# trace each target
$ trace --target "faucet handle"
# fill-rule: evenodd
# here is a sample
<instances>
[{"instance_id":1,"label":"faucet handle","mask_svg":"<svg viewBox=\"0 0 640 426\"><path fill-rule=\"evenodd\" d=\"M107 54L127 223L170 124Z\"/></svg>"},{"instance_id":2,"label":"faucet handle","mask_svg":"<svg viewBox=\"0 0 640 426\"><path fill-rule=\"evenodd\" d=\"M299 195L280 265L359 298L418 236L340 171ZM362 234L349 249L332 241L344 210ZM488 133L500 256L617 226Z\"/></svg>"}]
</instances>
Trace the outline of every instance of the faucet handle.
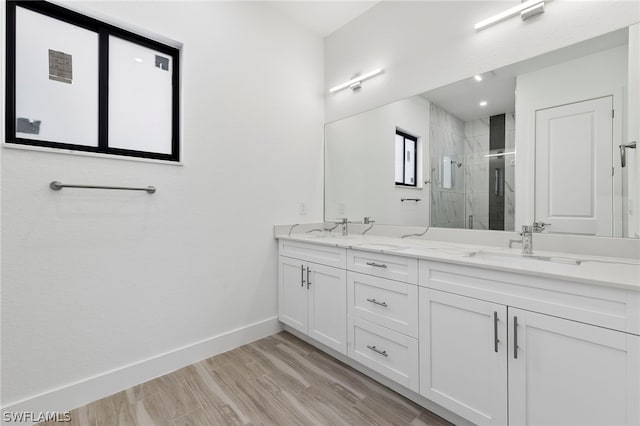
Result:
<instances>
[{"instance_id":1,"label":"faucet handle","mask_svg":"<svg viewBox=\"0 0 640 426\"><path fill-rule=\"evenodd\" d=\"M364 217L364 224L368 224L375 223L375 219L374 221L371 217Z\"/></svg>"},{"instance_id":2,"label":"faucet handle","mask_svg":"<svg viewBox=\"0 0 640 426\"><path fill-rule=\"evenodd\" d=\"M521 236L525 236L523 235L529 234L533 232L533 226L531 225L523 225L522 227L522 231L518 234Z\"/></svg>"},{"instance_id":3,"label":"faucet handle","mask_svg":"<svg viewBox=\"0 0 640 426\"><path fill-rule=\"evenodd\" d=\"M551 224L549 223L545 223L541 221L535 221L537 222L533 222L532 228L534 232L542 232L547 226L551 226Z\"/></svg>"}]
</instances>

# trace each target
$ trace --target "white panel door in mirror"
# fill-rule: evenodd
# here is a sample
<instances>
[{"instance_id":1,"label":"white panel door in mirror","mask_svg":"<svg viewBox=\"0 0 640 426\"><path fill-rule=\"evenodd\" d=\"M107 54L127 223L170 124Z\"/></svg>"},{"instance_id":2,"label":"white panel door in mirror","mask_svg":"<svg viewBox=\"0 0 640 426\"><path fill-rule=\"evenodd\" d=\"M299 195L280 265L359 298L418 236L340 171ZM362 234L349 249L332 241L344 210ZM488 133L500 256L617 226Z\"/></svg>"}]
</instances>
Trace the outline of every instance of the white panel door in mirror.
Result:
<instances>
[{"instance_id":1,"label":"white panel door in mirror","mask_svg":"<svg viewBox=\"0 0 640 426\"><path fill-rule=\"evenodd\" d=\"M613 150L612 131L612 97L605 97L598 99L585 101L542 110L536 113L536 192L535 201L536 219L551 224L549 228L550 232L605 236L613 236L613 199L612 154Z\"/></svg>"},{"instance_id":2,"label":"white panel door in mirror","mask_svg":"<svg viewBox=\"0 0 640 426\"><path fill-rule=\"evenodd\" d=\"M90 146L98 146L98 34L94 32L22 8L16 7L16 134L17 138Z\"/></svg>"},{"instance_id":3,"label":"white panel door in mirror","mask_svg":"<svg viewBox=\"0 0 640 426\"><path fill-rule=\"evenodd\" d=\"M172 86L173 60L167 55L110 35L109 45L109 146L113 148L168 154L172 153Z\"/></svg>"}]
</instances>

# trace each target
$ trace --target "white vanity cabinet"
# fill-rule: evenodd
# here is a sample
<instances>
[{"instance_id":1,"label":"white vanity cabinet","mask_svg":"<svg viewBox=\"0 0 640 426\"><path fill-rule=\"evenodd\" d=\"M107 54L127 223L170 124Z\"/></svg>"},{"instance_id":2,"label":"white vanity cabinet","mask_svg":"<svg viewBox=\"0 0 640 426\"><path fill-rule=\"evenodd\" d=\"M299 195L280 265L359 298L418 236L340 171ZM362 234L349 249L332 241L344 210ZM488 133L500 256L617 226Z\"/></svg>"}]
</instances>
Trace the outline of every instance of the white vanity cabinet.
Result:
<instances>
[{"instance_id":1,"label":"white vanity cabinet","mask_svg":"<svg viewBox=\"0 0 640 426\"><path fill-rule=\"evenodd\" d=\"M433 250L420 258L375 249L386 245L370 243L370 251L343 242L343 247L280 238L279 318L288 326L348 357L348 363L368 374L372 371L400 385L411 398L432 409L434 404L459 416L477 425L640 425L640 293L634 287L592 283L566 275L544 273L546 266L555 272L570 265L540 263L538 272L461 261L459 256L446 261L429 257Z\"/></svg>"},{"instance_id":2,"label":"white vanity cabinet","mask_svg":"<svg viewBox=\"0 0 640 426\"><path fill-rule=\"evenodd\" d=\"M416 392L419 388L418 359L418 321L417 274L417 259L372 252L349 249L347 253L348 325L348 353L349 357L404 386Z\"/></svg>"},{"instance_id":3,"label":"white vanity cabinet","mask_svg":"<svg viewBox=\"0 0 640 426\"><path fill-rule=\"evenodd\" d=\"M280 240L279 273L279 321L343 354L347 354L347 317L346 290L345 249ZM324 262L330 265L313 262L312 260Z\"/></svg>"},{"instance_id":4,"label":"white vanity cabinet","mask_svg":"<svg viewBox=\"0 0 640 426\"><path fill-rule=\"evenodd\" d=\"M479 425L507 424L512 425L640 425L640 336L625 332L636 328L637 293L613 288L599 288L583 284L512 274L421 260L420 268L420 321L420 394Z\"/></svg>"}]
</instances>

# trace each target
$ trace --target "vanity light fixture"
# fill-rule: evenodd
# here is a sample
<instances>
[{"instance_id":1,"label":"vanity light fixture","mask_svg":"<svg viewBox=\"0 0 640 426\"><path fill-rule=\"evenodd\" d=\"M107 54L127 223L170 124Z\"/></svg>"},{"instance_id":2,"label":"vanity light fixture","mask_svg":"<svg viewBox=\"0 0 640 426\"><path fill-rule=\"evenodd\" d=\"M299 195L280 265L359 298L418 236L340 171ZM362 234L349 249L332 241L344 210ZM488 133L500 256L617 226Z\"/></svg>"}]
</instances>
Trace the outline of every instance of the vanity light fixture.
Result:
<instances>
[{"instance_id":1,"label":"vanity light fixture","mask_svg":"<svg viewBox=\"0 0 640 426\"><path fill-rule=\"evenodd\" d=\"M479 104L480 107L484 107L487 106L488 102L487 104L487 101L481 101Z\"/></svg>"},{"instance_id":2,"label":"vanity light fixture","mask_svg":"<svg viewBox=\"0 0 640 426\"><path fill-rule=\"evenodd\" d=\"M360 88L362 81L366 80L382 73L383 70L380 68L376 69L362 75L356 76L350 80L344 83L338 85L330 89L329 92L332 93L339 91L348 87L352 88L352 90L356 90Z\"/></svg>"},{"instance_id":3,"label":"vanity light fixture","mask_svg":"<svg viewBox=\"0 0 640 426\"><path fill-rule=\"evenodd\" d=\"M520 14L522 21L536 15L544 12L545 0L527 0L518 5L513 7L475 24L474 28L478 31L482 30L490 26L519 14Z\"/></svg>"},{"instance_id":4,"label":"vanity light fixture","mask_svg":"<svg viewBox=\"0 0 640 426\"><path fill-rule=\"evenodd\" d=\"M492 157L500 157L510 155L515 155L515 151L510 151L512 152L507 152L492 154L487 154L483 156L487 158Z\"/></svg>"},{"instance_id":5,"label":"vanity light fixture","mask_svg":"<svg viewBox=\"0 0 640 426\"><path fill-rule=\"evenodd\" d=\"M545 5L544 1L542 1L520 12L521 20L525 20L533 16L543 13Z\"/></svg>"}]
</instances>

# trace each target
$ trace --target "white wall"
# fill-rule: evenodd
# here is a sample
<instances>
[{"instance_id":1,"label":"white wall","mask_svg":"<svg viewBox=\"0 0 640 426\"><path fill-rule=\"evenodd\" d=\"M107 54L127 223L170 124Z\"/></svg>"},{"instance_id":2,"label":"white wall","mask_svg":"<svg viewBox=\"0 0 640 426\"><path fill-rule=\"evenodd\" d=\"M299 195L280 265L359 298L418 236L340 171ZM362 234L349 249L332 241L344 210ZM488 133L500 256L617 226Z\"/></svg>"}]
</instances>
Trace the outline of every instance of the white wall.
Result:
<instances>
[{"instance_id":1,"label":"white wall","mask_svg":"<svg viewBox=\"0 0 640 426\"><path fill-rule=\"evenodd\" d=\"M480 32L474 31L473 24L519 3L519 0L502 1L456 1L382 2L327 38L325 44L326 119L331 121L448 84L473 75L500 67L615 30L640 21L640 9L635 1L582 1L556 0L548 3L544 14L524 22L515 17ZM365 72L381 66L385 73L365 82L356 94L346 90L328 95L328 88L347 80L358 72Z\"/></svg>"},{"instance_id":2,"label":"white wall","mask_svg":"<svg viewBox=\"0 0 640 426\"><path fill-rule=\"evenodd\" d=\"M362 221L365 216L370 216L377 222L385 224L401 224L419 226L426 226L429 222L429 194L423 183L429 176L429 102L420 96L416 96L328 124L325 131L326 142L325 187L326 200L325 219L332 220L341 217L347 217L351 220ZM419 138L418 156L421 160L418 165L417 188L395 187L395 134L397 128ZM406 201L401 203L401 198L420 198L420 202Z\"/></svg>"},{"instance_id":3,"label":"white wall","mask_svg":"<svg viewBox=\"0 0 640 426\"><path fill-rule=\"evenodd\" d=\"M515 185L517 189L516 204L516 229L535 220L534 205L535 179L535 112L540 109L611 95L613 96L613 104L616 114L613 125L613 146L617 148L623 139L626 106L624 101L626 97L627 73L627 46L625 45L566 62L529 73L518 75L516 86L516 160ZM614 195L615 236L622 236L622 185L619 150L613 149L613 163L616 169Z\"/></svg>"},{"instance_id":4,"label":"white wall","mask_svg":"<svg viewBox=\"0 0 640 426\"><path fill-rule=\"evenodd\" d=\"M277 315L277 245L272 236L274 223L322 220L323 40L300 29L266 4L241 2L133 2L73 3L73 7L95 11L184 43L182 63L183 166L179 166L2 148L2 406L7 405L123 367ZM156 185L157 194L65 189L56 193L47 187L51 180L83 184ZM105 392L129 386L130 376L113 381ZM306 202L307 216L298 215L298 202ZM170 364L176 369L184 361L178 354ZM65 400L80 402L89 395ZM46 407L63 411L70 406Z\"/></svg>"}]
</instances>

